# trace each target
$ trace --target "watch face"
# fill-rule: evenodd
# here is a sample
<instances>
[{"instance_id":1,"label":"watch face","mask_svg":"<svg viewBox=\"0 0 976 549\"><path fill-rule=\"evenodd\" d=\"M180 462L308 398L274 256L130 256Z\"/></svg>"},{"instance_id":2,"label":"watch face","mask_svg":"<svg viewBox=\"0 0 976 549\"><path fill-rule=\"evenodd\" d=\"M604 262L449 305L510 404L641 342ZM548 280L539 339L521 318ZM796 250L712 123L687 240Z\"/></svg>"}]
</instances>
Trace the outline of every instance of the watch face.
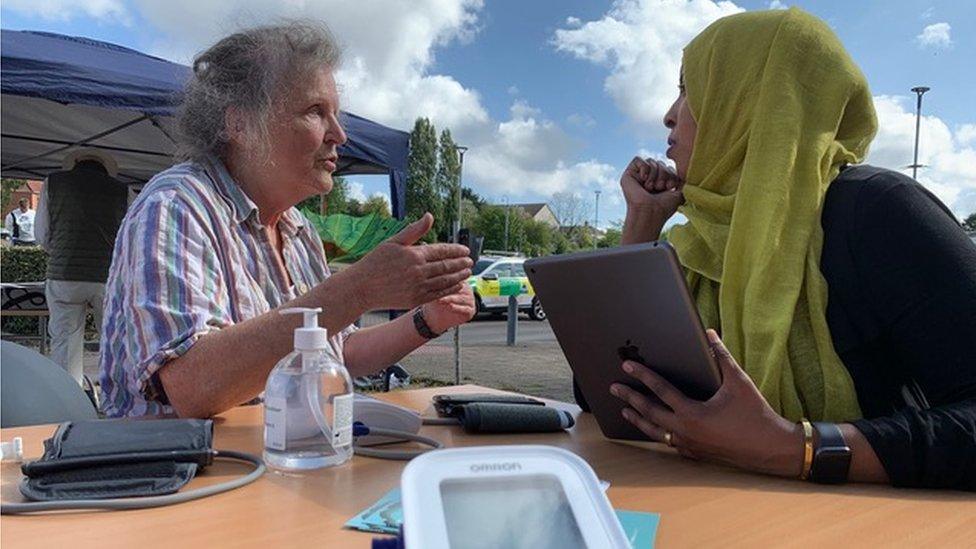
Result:
<instances>
[{"instance_id":1,"label":"watch face","mask_svg":"<svg viewBox=\"0 0 976 549\"><path fill-rule=\"evenodd\" d=\"M849 447L831 447L818 449L815 454L811 477L815 482L830 483L841 483L846 481L848 477L851 455Z\"/></svg>"}]
</instances>

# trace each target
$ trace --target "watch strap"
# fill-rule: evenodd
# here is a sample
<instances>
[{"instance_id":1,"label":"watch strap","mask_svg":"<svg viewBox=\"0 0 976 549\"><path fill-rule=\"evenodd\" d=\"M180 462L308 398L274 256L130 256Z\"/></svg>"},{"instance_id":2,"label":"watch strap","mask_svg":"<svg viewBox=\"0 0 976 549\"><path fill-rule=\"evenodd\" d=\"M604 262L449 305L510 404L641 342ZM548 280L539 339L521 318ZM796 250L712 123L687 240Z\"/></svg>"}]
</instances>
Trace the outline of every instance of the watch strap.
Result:
<instances>
[{"instance_id":1,"label":"watch strap","mask_svg":"<svg viewBox=\"0 0 976 549\"><path fill-rule=\"evenodd\" d=\"M437 338L441 335L433 331L427 323L423 313L423 308L418 306L413 315L413 323L415 328L420 336L428 340Z\"/></svg>"},{"instance_id":2,"label":"watch strap","mask_svg":"<svg viewBox=\"0 0 976 549\"><path fill-rule=\"evenodd\" d=\"M851 457L851 451L845 440L842 432L836 424L824 422L814 422L813 427L817 434L818 438L810 474L810 480L818 483L833 484L844 483L848 479Z\"/></svg>"}]
</instances>

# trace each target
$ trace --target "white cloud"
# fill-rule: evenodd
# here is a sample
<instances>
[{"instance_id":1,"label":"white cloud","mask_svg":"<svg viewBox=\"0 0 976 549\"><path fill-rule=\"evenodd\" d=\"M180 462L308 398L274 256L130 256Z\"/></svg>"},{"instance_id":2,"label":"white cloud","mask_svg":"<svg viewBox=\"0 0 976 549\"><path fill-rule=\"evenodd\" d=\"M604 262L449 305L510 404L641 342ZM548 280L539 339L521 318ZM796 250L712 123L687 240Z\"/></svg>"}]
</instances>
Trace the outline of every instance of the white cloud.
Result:
<instances>
[{"instance_id":1,"label":"white cloud","mask_svg":"<svg viewBox=\"0 0 976 549\"><path fill-rule=\"evenodd\" d=\"M659 137L667 133L662 123L663 116L676 96L683 47L708 24L721 17L743 10L730 1L715 2L708 0L617 0L602 19L586 22L577 28L558 29L552 39L557 50L571 54L577 58L609 67L610 73L604 83L604 89L623 113L638 126L640 134Z\"/></svg>"},{"instance_id":2,"label":"white cloud","mask_svg":"<svg viewBox=\"0 0 976 549\"><path fill-rule=\"evenodd\" d=\"M592 160L577 162L566 160L574 156L578 146L559 126L543 117L541 112L524 101L516 100L511 106L509 120L495 124L491 131L479 136L481 141L475 141L465 158L465 177L470 176L481 184L489 195L510 194L514 196L548 195L568 189L591 190L595 188L613 188L617 169L613 166Z\"/></svg>"},{"instance_id":3,"label":"white cloud","mask_svg":"<svg viewBox=\"0 0 976 549\"><path fill-rule=\"evenodd\" d=\"M590 115L583 113L572 113L566 119L567 123L573 126L581 128L590 128L596 126L596 120Z\"/></svg>"},{"instance_id":4,"label":"white cloud","mask_svg":"<svg viewBox=\"0 0 976 549\"><path fill-rule=\"evenodd\" d=\"M555 122L548 120L540 110L519 99L514 100L507 120L494 120L488 114L477 91L466 87L452 77L434 72L435 49L452 42L470 40L476 33L482 0L419 0L411 2L388 0L354 3L341 0L295 0L285 3L245 0L234 3L212 3L195 0L173 0L164 6L155 0L139 0L144 17L162 31L165 38L157 44L157 54L187 62L197 51L238 28L274 21L281 17L307 18L327 21L345 49L343 65L337 74L344 109L391 126L409 130L417 117L426 116L439 128L450 128L457 142L471 148L465 157L464 180L481 194L546 195L575 185L604 187L617 169L595 161L577 161L579 146ZM351 196L363 200L365 191L354 183L349 187ZM516 97L520 91L513 84L507 91Z\"/></svg>"},{"instance_id":5,"label":"white cloud","mask_svg":"<svg viewBox=\"0 0 976 549\"><path fill-rule=\"evenodd\" d=\"M951 47L953 43L951 39L951 26L945 22L940 22L925 27L922 32L915 39L920 48L931 47L937 49L947 49Z\"/></svg>"},{"instance_id":6,"label":"white cloud","mask_svg":"<svg viewBox=\"0 0 976 549\"><path fill-rule=\"evenodd\" d=\"M3 7L23 15L39 17L43 19L68 21L78 16L85 16L95 19L130 24L131 17L122 0L4 0Z\"/></svg>"},{"instance_id":7,"label":"white cloud","mask_svg":"<svg viewBox=\"0 0 976 549\"><path fill-rule=\"evenodd\" d=\"M976 124L963 124L958 127L955 134L957 143L960 146L976 146Z\"/></svg>"},{"instance_id":8,"label":"white cloud","mask_svg":"<svg viewBox=\"0 0 976 549\"><path fill-rule=\"evenodd\" d=\"M571 27L578 27L582 25L582 21L579 18L572 16L566 18L565 25Z\"/></svg>"},{"instance_id":9,"label":"white cloud","mask_svg":"<svg viewBox=\"0 0 976 549\"><path fill-rule=\"evenodd\" d=\"M387 206L391 208L391 203L389 198L388 193L379 192L375 192L370 196L373 197L378 197L382 199L386 202Z\"/></svg>"},{"instance_id":10,"label":"white cloud","mask_svg":"<svg viewBox=\"0 0 976 549\"><path fill-rule=\"evenodd\" d=\"M926 166L918 169L918 180L941 199L958 216L964 216L976 210L976 151L973 140L976 135L976 128L972 124L960 126L954 134L946 123L937 117L923 115L920 125L919 140L919 164ZM879 96L874 98L879 124L879 132L871 146L867 163L901 171L910 175L911 169L904 167L912 164L914 148L915 122L912 99L907 97Z\"/></svg>"},{"instance_id":11,"label":"white cloud","mask_svg":"<svg viewBox=\"0 0 976 549\"><path fill-rule=\"evenodd\" d=\"M665 131L660 119L674 98L682 47L714 19L742 10L733 3L704 0L618 0L602 19L585 22L577 28L557 30L553 42L556 48L583 60L606 66L609 72L604 84L605 90L629 120L648 138L660 137ZM918 178L958 215L964 215L976 210L976 124L966 124L958 127L954 133L945 122L934 116L924 116L921 125L919 162L928 166L919 170ZM874 98L880 127L867 161L876 165L911 173L903 167L912 163L915 121L908 98L881 96ZM939 23L925 28L931 44L951 45L949 24ZM661 154L642 149L638 154L659 158ZM769 3L770 8L783 7L775 0Z\"/></svg>"},{"instance_id":12,"label":"white cloud","mask_svg":"<svg viewBox=\"0 0 976 549\"><path fill-rule=\"evenodd\" d=\"M928 19L932 17L934 13L934 7L928 7L920 16L921 19Z\"/></svg>"},{"instance_id":13,"label":"white cloud","mask_svg":"<svg viewBox=\"0 0 976 549\"><path fill-rule=\"evenodd\" d=\"M328 23L344 47L344 63L336 75L342 91L343 107L390 125L409 129L417 116L427 116L454 130L487 122L488 117L477 93L448 76L430 73L436 48L453 42L470 40L476 32L477 15L482 6L481 0L427 0L412 2L385 0L355 3L338 0L297 0L282 3L259 0L243 0L236 2L201 2L197 0L174 0L164 3L153 0L137 0L145 18L159 28L164 35L156 47L158 54L186 63L198 52L221 37L242 27L273 22L282 18L318 20Z\"/></svg>"},{"instance_id":14,"label":"white cloud","mask_svg":"<svg viewBox=\"0 0 976 549\"><path fill-rule=\"evenodd\" d=\"M347 180L348 182L347 197L355 200L360 202L364 202L367 198L365 191L364 185L360 182Z\"/></svg>"},{"instance_id":15,"label":"white cloud","mask_svg":"<svg viewBox=\"0 0 976 549\"><path fill-rule=\"evenodd\" d=\"M788 6L784 4L779 0L771 0L768 5L769 10L770 9L788 9Z\"/></svg>"}]
</instances>

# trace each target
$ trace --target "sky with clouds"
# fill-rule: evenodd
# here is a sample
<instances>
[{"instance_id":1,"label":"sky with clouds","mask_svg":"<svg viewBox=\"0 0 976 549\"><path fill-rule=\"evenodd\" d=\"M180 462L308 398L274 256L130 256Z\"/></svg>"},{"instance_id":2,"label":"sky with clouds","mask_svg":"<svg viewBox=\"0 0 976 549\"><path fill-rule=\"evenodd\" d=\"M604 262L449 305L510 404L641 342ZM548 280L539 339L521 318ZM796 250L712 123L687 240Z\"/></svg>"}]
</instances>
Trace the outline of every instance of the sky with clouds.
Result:
<instances>
[{"instance_id":1,"label":"sky with clouds","mask_svg":"<svg viewBox=\"0 0 976 549\"><path fill-rule=\"evenodd\" d=\"M537 202L560 190L578 193L594 212L594 191L601 190L599 222L603 227L623 217L624 205L616 184L621 170L634 154L660 157L666 147L662 117L675 96L682 47L714 19L744 10L775 9L796 5L828 21L870 81L881 126L867 161L897 170L911 163L915 124L913 85L933 88L925 97L921 134L919 179L962 217L976 210L976 71L971 69L976 50L976 2L947 0L772 0L619 0L607 3L588 0L279 0L4 0L0 9L2 28L44 30L107 40L185 64L221 36L242 27L287 17L320 19L328 23L345 47L344 63L337 74L345 110L409 131L418 115L430 117L438 128L448 127L469 150L465 157L464 183L492 201ZM353 177L353 195L386 194L385 179L375 177Z\"/></svg>"}]
</instances>

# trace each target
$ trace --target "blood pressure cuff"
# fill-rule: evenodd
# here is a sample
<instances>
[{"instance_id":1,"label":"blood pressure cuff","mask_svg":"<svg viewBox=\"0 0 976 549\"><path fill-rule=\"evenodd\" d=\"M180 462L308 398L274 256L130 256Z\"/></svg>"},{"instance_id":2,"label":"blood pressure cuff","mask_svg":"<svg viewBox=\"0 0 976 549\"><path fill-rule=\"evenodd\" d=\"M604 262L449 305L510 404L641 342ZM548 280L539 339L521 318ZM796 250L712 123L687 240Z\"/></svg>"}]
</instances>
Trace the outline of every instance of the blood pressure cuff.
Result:
<instances>
[{"instance_id":1,"label":"blood pressure cuff","mask_svg":"<svg viewBox=\"0 0 976 549\"><path fill-rule=\"evenodd\" d=\"M21 493L29 499L43 501L85 499L102 499L172 494L191 480L198 470L212 463L213 420L183 419L69 421L61 424L51 438L44 441L45 450L41 459L23 464L22 471L25 476L20 486Z\"/></svg>"},{"instance_id":2,"label":"blood pressure cuff","mask_svg":"<svg viewBox=\"0 0 976 549\"><path fill-rule=\"evenodd\" d=\"M555 432L572 427L575 422L574 417L568 412L551 407L519 404L493 403L471 403L461 406L458 416L464 429L471 433L514 433Z\"/></svg>"}]
</instances>

